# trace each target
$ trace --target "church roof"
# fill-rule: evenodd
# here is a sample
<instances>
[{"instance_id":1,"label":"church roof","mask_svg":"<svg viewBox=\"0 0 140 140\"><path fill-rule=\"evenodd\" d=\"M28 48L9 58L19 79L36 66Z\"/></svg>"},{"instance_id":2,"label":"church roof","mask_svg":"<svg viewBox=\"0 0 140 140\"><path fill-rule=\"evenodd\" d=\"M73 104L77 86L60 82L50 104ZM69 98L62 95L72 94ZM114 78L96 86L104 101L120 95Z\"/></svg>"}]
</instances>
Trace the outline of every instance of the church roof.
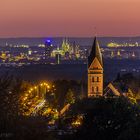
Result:
<instances>
[{"instance_id":1,"label":"church roof","mask_svg":"<svg viewBox=\"0 0 140 140\"><path fill-rule=\"evenodd\" d=\"M124 95L125 96L128 92L128 87L126 85L122 85L122 83L118 82L111 82L113 83L109 83L107 87L105 88L104 92L104 96L110 96L112 93L112 96L119 96Z\"/></svg>"},{"instance_id":2,"label":"church roof","mask_svg":"<svg viewBox=\"0 0 140 140\"><path fill-rule=\"evenodd\" d=\"M94 42L92 46L91 52L89 57L88 58L88 66L89 68L91 64L95 58L97 58L101 65L102 67L103 65L102 58L102 54L101 53L99 44L97 39L95 36Z\"/></svg>"}]
</instances>

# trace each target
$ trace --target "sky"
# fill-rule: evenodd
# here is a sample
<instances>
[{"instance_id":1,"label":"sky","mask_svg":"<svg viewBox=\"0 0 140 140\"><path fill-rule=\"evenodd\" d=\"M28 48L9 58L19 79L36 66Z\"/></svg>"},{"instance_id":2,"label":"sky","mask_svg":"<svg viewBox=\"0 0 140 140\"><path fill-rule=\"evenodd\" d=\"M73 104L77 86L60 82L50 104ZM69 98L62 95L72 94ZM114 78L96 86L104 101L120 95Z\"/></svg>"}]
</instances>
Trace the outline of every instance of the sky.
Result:
<instances>
[{"instance_id":1,"label":"sky","mask_svg":"<svg viewBox=\"0 0 140 140\"><path fill-rule=\"evenodd\" d=\"M37 37L52 36L59 37L57 36L78 37L91 37L96 35L99 36L140 36L140 0L0 0L0 37Z\"/></svg>"}]
</instances>

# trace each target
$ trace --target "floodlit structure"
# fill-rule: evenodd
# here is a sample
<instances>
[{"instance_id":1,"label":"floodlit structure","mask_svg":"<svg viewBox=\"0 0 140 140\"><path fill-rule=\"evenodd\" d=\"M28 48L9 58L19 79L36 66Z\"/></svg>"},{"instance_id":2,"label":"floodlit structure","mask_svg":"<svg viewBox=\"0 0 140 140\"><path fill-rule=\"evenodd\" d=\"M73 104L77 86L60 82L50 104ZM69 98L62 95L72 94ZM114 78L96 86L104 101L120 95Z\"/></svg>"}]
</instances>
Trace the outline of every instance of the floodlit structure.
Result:
<instances>
[{"instance_id":1,"label":"floodlit structure","mask_svg":"<svg viewBox=\"0 0 140 140\"><path fill-rule=\"evenodd\" d=\"M122 96L127 96L128 92L128 90L126 86L125 89L121 89L121 85L122 83L115 81L113 81L110 83L108 85L104 90L103 85L103 81L104 83L103 76L104 78L103 72L104 72L102 56L99 44L97 38L95 37L93 45L91 51L90 56L88 58L88 97L98 97L102 96L109 97L119 96L124 95Z\"/></svg>"},{"instance_id":2,"label":"floodlit structure","mask_svg":"<svg viewBox=\"0 0 140 140\"><path fill-rule=\"evenodd\" d=\"M103 66L102 55L100 49L99 44L96 37L95 37L93 45L91 51L90 56L88 58L88 97L95 96L95 97L100 96L104 95L103 94Z\"/></svg>"}]
</instances>

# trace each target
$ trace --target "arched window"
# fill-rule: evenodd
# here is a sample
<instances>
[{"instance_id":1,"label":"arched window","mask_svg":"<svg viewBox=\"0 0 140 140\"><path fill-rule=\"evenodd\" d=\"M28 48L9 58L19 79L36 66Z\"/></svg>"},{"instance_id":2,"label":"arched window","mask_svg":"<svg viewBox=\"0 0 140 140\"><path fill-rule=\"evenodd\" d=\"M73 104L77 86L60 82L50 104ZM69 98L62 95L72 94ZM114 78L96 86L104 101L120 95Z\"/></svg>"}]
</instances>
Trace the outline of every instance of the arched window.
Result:
<instances>
[{"instance_id":1,"label":"arched window","mask_svg":"<svg viewBox=\"0 0 140 140\"><path fill-rule=\"evenodd\" d=\"M92 87L92 92L94 92L94 87Z\"/></svg>"},{"instance_id":2,"label":"arched window","mask_svg":"<svg viewBox=\"0 0 140 140\"><path fill-rule=\"evenodd\" d=\"M97 78L97 82L100 82L100 78L98 76Z\"/></svg>"},{"instance_id":3,"label":"arched window","mask_svg":"<svg viewBox=\"0 0 140 140\"><path fill-rule=\"evenodd\" d=\"M99 87L96 87L96 91L99 92Z\"/></svg>"},{"instance_id":4,"label":"arched window","mask_svg":"<svg viewBox=\"0 0 140 140\"><path fill-rule=\"evenodd\" d=\"M92 82L95 82L95 77L92 77Z\"/></svg>"}]
</instances>

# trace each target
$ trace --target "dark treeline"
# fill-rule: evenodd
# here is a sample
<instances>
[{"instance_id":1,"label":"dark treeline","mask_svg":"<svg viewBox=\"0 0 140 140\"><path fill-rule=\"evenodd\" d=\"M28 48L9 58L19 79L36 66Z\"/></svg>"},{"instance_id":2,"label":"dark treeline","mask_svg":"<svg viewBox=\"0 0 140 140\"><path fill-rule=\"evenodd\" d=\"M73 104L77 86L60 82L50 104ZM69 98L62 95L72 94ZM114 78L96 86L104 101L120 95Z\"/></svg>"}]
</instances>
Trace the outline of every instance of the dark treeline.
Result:
<instances>
[{"instance_id":1,"label":"dark treeline","mask_svg":"<svg viewBox=\"0 0 140 140\"><path fill-rule=\"evenodd\" d=\"M132 104L128 99L124 97L112 98L106 98L100 97L102 98L86 99L82 100L78 102L71 106L71 108L63 119L63 126L67 127L72 120L76 118L74 117L78 115L83 115L83 120L82 124L73 135L66 135L61 138L64 140L86 140L86 139L90 140L94 139L95 140L107 140L105 139L114 140L136 140L140 139L140 125L139 127L140 121L140 106L135 104Z\"/></svg>"},{"instance_id":2,"label":"dark treeline","mask_svg":"<svg viewBox=\"0 0 140 140\"><path fill-rule=\"evenodd\" d=\"M48 122L48 118L40 116L35 116L25 117L20 114L20 104L19 99L22 93L28 90L32 84L24 81L18 78L12 76L7 73L0 77L0 138L4 139L23 140L47 140L86 140L84 139L93 140L103 140L107 139L112 140L136 140L140 139L140 105L132 103L130 100L124 97L112 98L98 98L88 99L83 96L81 90L81 83L76 81L58 80L51 83L54 84L56 89L53 98L46 97L46 101L50 102L51 106L55 106L59 111L68 103L72 104L70 108L65 115L60 118L57 123L57 128L53 131L49 131ZM139 98L140 90L140 77L136 77L131 74L119 75L119 73L115 80L130 88L135 95ZM72 130L70 128L71 122L81 115L83 116L83 120L81 124L78 128L76 127ZM57 134L62 129L64 133L61 135ZM67 133L71 130L73 133Z\"/></svg>"},{"instance_id":3,"label":"dark treeline","mask_svg":"<svg viewBox=\"0 0 140 140\"><path fill-rule=\"evenodd\" d=\"M23 116L21 113L22 109L20 105L20 98L23 94L24 92L28 91L29 88L32 87L32 84L25 81L17 77L15 77L9 74L10 73L6 73L0 77L0 138L6 139L6 138L22 140L27 139L33 139L31 138L38 139L42 138L46 139L48 137L52 137L50 133L47 132L48 128L48 123L49 119L48 117L38 116ZM53 99L50 95L46 95L46 101L49 103L50 107L56 108L59 112L66 104L74 102L79 96L75 93L80 93L80 83L75 81L57 80L52 83L52 85L55 85L56 90L53 96Z\"/></svg>"}]
</instances>

